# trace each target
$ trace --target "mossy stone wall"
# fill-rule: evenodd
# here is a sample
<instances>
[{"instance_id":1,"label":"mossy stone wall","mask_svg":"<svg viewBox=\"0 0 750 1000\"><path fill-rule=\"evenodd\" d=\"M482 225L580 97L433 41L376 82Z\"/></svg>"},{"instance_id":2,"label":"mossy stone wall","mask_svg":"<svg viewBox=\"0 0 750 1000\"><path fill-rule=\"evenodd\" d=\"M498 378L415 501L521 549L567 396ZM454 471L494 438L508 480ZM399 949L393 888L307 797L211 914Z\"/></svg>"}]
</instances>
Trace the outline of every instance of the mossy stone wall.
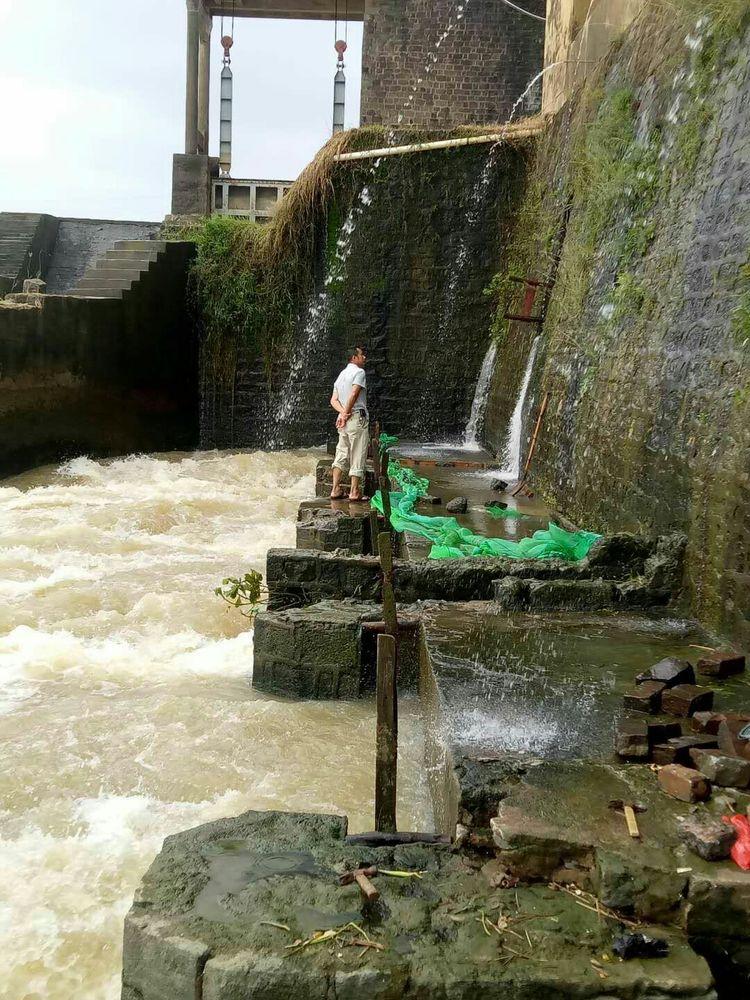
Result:
<instances>
[{"instance_id":1,"label":"mossy stone wall","mask_svg":"<svg viewBox=\"0 0 750 1000\"><path fill-rule=\"evenodd\" d=\"M519 217L519 235L510 253L511 267L525 275L554 279L526 411L525 442L545 392L550 400L533 461L532 476L537 490L581 525L592 530L686 531L689 537L687 580L693 611L709 626L750 641L750 122L750 37L745 16L716 29L708 22L691 24L651 12L642 14L587 88L559 113L539 152ZM490 442L500 450L535 329L505 323L501 318L509 297L502 270L495 284L500 298L496 330L502 348L489 402L486 430Z\"/></svg>"},{"instance_id":2,"label":"mossy stone wall","mask_svg":"<svg viewBox=\"0 0 750 1000\"><path fill-rule=\"evenodd\" d=\"M362 343L368 348L368 391L371 416L400 438L443 438L461 435L467 421L481 364L489 343L493 304L484 292L505 251L525 176L526 153L482 145L463 149L420 153L362 162L354 176L343 165L334 177L334 191L326 223L317 235L317 291L306 301L299 301L297 327L287 354L269 363L256 346L236 340L236 361L227 378L217 378L208 367L203 371L202 442L205 446L295 446L321 443L334 432L334 413L329 404L333 381L346 362L347 346Z\"/></svg>"}]
</instances>

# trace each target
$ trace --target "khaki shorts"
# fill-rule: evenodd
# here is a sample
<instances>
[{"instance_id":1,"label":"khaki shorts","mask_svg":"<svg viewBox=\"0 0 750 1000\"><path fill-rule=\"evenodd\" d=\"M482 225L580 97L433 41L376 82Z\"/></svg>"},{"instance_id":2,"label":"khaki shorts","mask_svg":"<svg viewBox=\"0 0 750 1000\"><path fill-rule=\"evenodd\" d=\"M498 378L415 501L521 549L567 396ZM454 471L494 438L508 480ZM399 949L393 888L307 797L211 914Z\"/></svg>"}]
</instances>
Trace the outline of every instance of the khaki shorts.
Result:
<instances>
[{"instance_id":1,"label":"khaki shorts","mask_svg":"<svg viewBox=\"0 0 750 1000\"><path fill-rule=\"evenodd\" d=\"M345 474L363 479L365 474L366 461L369 442L369 417L362 411L354 411L343 429L339 430L339 437L334 460L333 467L339 469Z\"/></svg>"}]
</instances>

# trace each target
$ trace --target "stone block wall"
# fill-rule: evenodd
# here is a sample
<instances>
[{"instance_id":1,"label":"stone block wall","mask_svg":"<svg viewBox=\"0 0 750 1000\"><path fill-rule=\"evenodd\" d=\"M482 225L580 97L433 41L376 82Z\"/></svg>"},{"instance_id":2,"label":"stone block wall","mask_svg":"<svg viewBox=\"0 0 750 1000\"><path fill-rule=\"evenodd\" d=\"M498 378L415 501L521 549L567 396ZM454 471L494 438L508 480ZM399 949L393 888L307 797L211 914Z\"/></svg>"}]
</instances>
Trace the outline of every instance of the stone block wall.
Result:
<instances>
[{"instance_id":1,"label":"stone block wall","mask_svg":"<svg viewBox=\"0 0 750 1000\"><path fill-rule=\"evenodd\" d=\"M0 305L0 476L82 454L100 456L195 447L198 434L198 338L186 310L186 281L193 245L173 243L159 261L123 299L89 299L51 295L43 297L41 308Z\"/></svg>"},{"instance_id":2,"label":"stone block wall","mask_svg":"<svg viewBox=\"0 0 750 1000\"><path fill-rule=\"evenodd\" d=\"M543 66L544 22L533 19L497 0L473 0L462 5L450 0L368 0L364 27L361 114L361 124L411 124L430 129L466 124L505 123L516 101ZM540 106L540 86L531 93L521 113L536 112ZM530 0L518 5L544 17L544 0Z\"/></svg>"},{"instance_id":3,"label":"stone block wall","mask_svg":"<svg viewBox=\"0 0 750 1000\"><path fill-rule=\"evenodd\" d=\"M368 400L372 417L400 438L460 438L467 422L482 361L489 344L492 302L484 293L508 242L526 167L526 155L519 150L476 147L395 157L357 167L354 175L342 166L326 232L319 232L318 295L313 301L300 303L295 345L270 367L261 355L239 342L235 367L218 378L209 366L203 366L201 440L205 447L265 446L278 447L324 443L334 426L334 413L329 404L334 379L346 363L348 346L362 342L368 349ZM345 258L333 283L323 284L340 238L345 239ZM288 358L293 357L299 369L291 380ZM369 194L360 203L355 194L364 186ZM342 236L342 228L356 221L349 236ZM286 404L287 416L278 420L282 403Z\"/></svg>"},{"instance_id":4,"label":"stone block wall","mask_svg":"<svg viewBox=\"0 0 750 1000\"><path fill-rule=\"evenodd\" d=\"M542 398L550 395L532 466L532 481L550 503L590 530L684 531L688 535L687 582L693 612L709 627L750 642L750 321L750 67L745 55L750 38L748 19L716 32L707 21L697 33L652 10L641 13L580 96L559 114L541 146L520 216L519 230L537 232L537 240L516 240L514 267L525 276L555 279L530 387L524 423L525 451ZM513 328L500 334L499 358L487 411L488 443L500 450L535 332Z\"/></svg>"}]
</instances>

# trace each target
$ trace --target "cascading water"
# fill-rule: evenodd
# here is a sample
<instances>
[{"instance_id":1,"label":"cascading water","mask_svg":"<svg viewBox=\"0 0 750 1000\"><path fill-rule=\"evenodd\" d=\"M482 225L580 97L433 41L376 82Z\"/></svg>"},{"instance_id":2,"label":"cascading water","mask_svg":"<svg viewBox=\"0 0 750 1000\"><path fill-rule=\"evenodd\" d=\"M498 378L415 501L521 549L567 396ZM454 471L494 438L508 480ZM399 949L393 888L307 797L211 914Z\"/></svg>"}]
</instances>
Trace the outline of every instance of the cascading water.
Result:
<instances>
[{"instance_id":1,"label":"cascading water","mask_svg":"<svg viewBox=\"0 0 750 1000\"><path fill-rule=\"evenodd\" d=\"M478 450L482 447L479 438L483 427L490 383L494 370L497 352L497 343L493 340L490 345L484 359L477 384L471 410L470 416L464 432L463 447L469 450Z\"/></svg>"},{"instance_id":2,"label":"cascading water","mask_svg":"<svg viewBox=\"0 0 750 1000\"><path fill-rule=\"evenodd\" d=\"M524 409L529 386L536 358L540 338L538 335L533 342L515 406L510 422L503 464L505 474L514 479L519 479L521 468L521 453Z\"/></svg>"},{"instance_id":3,"label":"cascading water","mask_svg":"<svg viewBox=\"0 0 750 1000\"><path fill-rule=\"evenodd\" d=\"M311 494L317 452L239 453L214 452L97 462L83 458L0 482L0 948L4 957L0 993L4 1000L117 1000L120 995L120 955L123 919L139 881L166 835L251 808L347 813L354 829L371 829L375 723L373 702L292 702L256 694L248 684L253 662L253 629L247 620L221 603L212 590L225 577L264 567L268 547L293 545L298 502ZM431 828L415 701L400 703L399 753L407 756L399 774L401 829Z\"/></svg>"},{"instance_id":4,"label":"cascading water","mask_svg":"<svg viewBox=\"0 0 750 1000\"><path fill-rule=\"evenodd\" d=\"M322 290L313 297L307 308L300 341L294 354L286 381L278 395L279 405L274 405L269 415L269 435L266 446L273 449L289 445L289 428L299 420L302 413L305 393L309 384L309 373L320 368L324 361L320 356L325 349L330 315L330 288L333 283L342 281L346 272L346 264L352 249L352 239L359 219L372 202L369 186L364 186L360 192L342 227L336 246L336 250Z\"/></svg>"},{"instance_id":5,"label":"cascading water","mask_svg":"<svg viewBox=\"0 0 750 1000\"><path fill-rule=\"evenodd\" d=\"M324 283L324 288L312 298L306 310L301 338L294 355L286 381L278 395L278 406L272 403L267 420L268 432L266 438L267 446L274 449L287 446L295 435L288 432L302 415L305 395L309 382L309 372L327 364L327 359L323 357L330 318L330 285L345 278L346 262L352 251L352 239L363 213L372 202L370 186L382 161L377 158L371 166L368 177L341 230L333 263ZM437 51L463 18L471 0L465 0L456 7L434 45ZM423 78L419 76L403 106L404 110L398 115L397 124L403 123L405 110L411 106ZM436 51L430 53L423 72L428 75L439 59ZM395 141L395 130L390 128L386 138L386 145L393 145ZM454 289L460 275L455 275Z\"/></svg>"}]
</instances>

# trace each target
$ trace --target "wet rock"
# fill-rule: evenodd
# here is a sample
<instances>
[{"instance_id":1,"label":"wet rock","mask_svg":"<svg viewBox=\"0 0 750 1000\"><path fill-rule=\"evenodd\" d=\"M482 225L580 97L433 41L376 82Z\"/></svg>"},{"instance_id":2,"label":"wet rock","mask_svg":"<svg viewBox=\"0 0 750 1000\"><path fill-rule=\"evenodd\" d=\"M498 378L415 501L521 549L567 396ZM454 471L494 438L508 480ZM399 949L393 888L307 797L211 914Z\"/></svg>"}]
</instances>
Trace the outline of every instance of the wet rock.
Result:
<instances>
[{"instance_id":1,"label":"wet rock","mask_svg":"<svg viewBox=\"0 0 750 1000\"><path fill-rule=\"evenodd\" d=\"M666 940L637 932L622 935L614 939L612 946L613 953L618 957L624 960L628 960L636 958L665 958L669 953L669 946Z\"/></svg>"},{"instance_id":2,"label":"wet rock","mask_svg":"<svg viewBox=\"0 0 750 1000\"><path fill-rule=\"evenodd\" d=\"M690 752L693 748L707 749L715 749L718 744L716 738L708 735L698 734L671 738L663 742L653 745L652 754L652 759L655 764L663 765L676 763L691 767L692 763Z\"/></svg>"},{"instance_id":3,"label":"wet rock","mask_svg":"<svg viewBox=\"0 0 750 1000\"><path fill-rule=\"evenodd\" d=\"M619 722L615 737L615 751L620 758L633 761L645 761L649 759L650 753L650 747L648 735L648 729L645 720L635 719L624 719Z\"/></svg>"},{"instance_id":4,"label":"wet rock","mask_svg":"<svg viewBox=\"0 0 750 1000\"><path fill-rule=\"evenodd\" d=\"M579 831L567 829L564 825L545 821L542 817L501 802L498 816L491 819L490 826L498 857L513 875L526 880L549 880L556 869L565 866L573 867L580 871L589 872L594 868L594 844Z\"/></svg>"},{"instance_id":5,"label":"wet rock","mask_svg":"<svg viewBox=\"0 0 750 1000\"><path fill-rule=\"evenodd\" d=\"M735 828L714 817L701 814L693 814L685 819L680 825L680 838L687 847L705 860L716 861L729 857L730 850L736 838L737 832Z\"/></svg>"},{"instance_id":6,"label":"wet rock","mask_svg":"<svg viewBox=\"0 0 750 1000\"><path fill-rule=\"evenodd\" d=\"M660 768L658 776L659 784L667 794L682 801L693 803L707 800L711 793L711 786L707 779L696 771L678 764L671 764Z\"/></svg>"},{"instance_id":7,"label":"wet rock","mask_svg":"<svg viewBox=\"0 0 750 1000\"><path fill-rule=\"evenodd\" d=\"M742 718L733 718L727 717L719 726L717 737L719 747L725 754L739 756L750 760L750 740L744 736L749 724Z\"/></svg>"},{"instance_id":8,"label":"wet rock","mask_svg":"<svg viewBox=\"0 0 750 1000\"><path fill-rule=\"evenodd\" d=\"M674 914L678 910L687 885L687 876L676 872L673 866L662 864L662 857L653 857L643 841L633 842L641 849L634 855L629 855L623 850L597 848L597 894L605 906L637 914L641 918L668 922L674 920ZM646 814L638 817L641 830L653 818ZM623 840L626 836L624 819L619 817Z\"/></svg>"},{"instance_id":9,"label":"wet rock","mask_svg":"<svg viewBox=\"0 0 750 1000\"><path fill-rule=\"evenodd\" d=\"M668 657L659 661L647 670L636 677L636 683L643 683L650 680L662 682L669 688L679 685L688 684L695 684L695 675L692 665L687 661L672 657Z\"/></svg>"},{"instance_id":10,"label":"wet rock","mask_svg":"<svg viewBox=\"0 0 750 1000\"><path fill-rule=\"evenodd\" d=\"M737 756L720 753L715 751L697 748L692 748L689 754L695 767L714 784L724 787L743 789L750 785L750 760Z\"/></svg>"},{"instance_id":11,"label":"wet rock","mask_svg":"<svg viewBox=\"0 0 750 1000\"><path fill-rule=\"evenodd\" d=\"M646 559L644 567L644 576L646 585L653 590L664 591L677 595L682 588L684 569L684 560L687 543L687 537L679 532L665 536L660 536L657 540L655 551Z\"/></svg>"},{"instance_id":12,"label":"wet rock","mask_svg":"<svg viewBox=\"0 0 750 1000\"><path fill-rule=\"evenodd\" d=\"M505 492L508 488L509 485L507 481L499 478L495 478L490 481L490 489L500 492Z\"/></svg>"},{"instance_id":13,"label":"wet rock","mask_svg":"<svg viewBox=\"0 0 750 1000\"><path fill-rule=\"evenodd\" d=\"M666 685L658 681L645 681L623 695L623 704L626 710L641 712L648 714L655 714L659 712L661 705L661 697Z\"/></svg>"},{"instance_id":14,"label":"wet rock","mask_svg":"<svg viewBox=\"0 0 750 1000\"><path fill-rule=\"evenodd\" d=\"M710 711L713 706L714 694L713 690L692 684L682 684L671 688L662 694L662 708L665 713L685 717L691 716L697 711Z\"/></svg>"},{"instance_id":15,"label":"wet rock","mask_svg":"<svg viewBox=\"0 0 750 1000\"><path fill-rule=\"evenodd\" d=\"M513 577L506 577L495 582L493 586L494 600L498 607L504 610L515 611L525 610L528 606L529 598L529 586L527 582Z\"/></svg>"},{"instance_id":16,"label":"wet rock","mask_svg":"<svg viewBox=\"0 0 750 1000\"><path fill-rule=\"evenodd\" d=\"M468 501L466 497L462 496L457 496L448 502L445 507L446 512L453 514L460 514L465 513L468 507Z\"/></svg>"},{"instance_id":17,"label":"wet rock","mask_svg":"<svg viewBox=\"0 0 750 1000\"><path fill-rule=\"evenodd\" d=\"M624 579L628 577L640 576L643 572L646 558L652 551L653 543L641 536L623 532L603 538L594 544L589 553L586 560L587 565L597 572L593 575L600 575L610 579Z\"/></svg>"},{"instance_id":18,"label":"wet rock","mask_svg":"<svg viewBox=\"0 0 750 1000\"><path fill-rule=\"evenodd\" d=\"M485 502L485 508L487 509L508 510L508 504L498 500L494 499Z\"/></svg>"},{"instance_id":19,"label":"wet rock","mask_svg":"<svg viewBox=\"0 0 750 1000\"><path fill-rule=\"evenodd\" d=\"M610 608L616 604L616 593L614 585L607 580L529 580L529 607L533 610L569 610L592 611Z\"/></svg>"},{"instance_id":20,"label":"wet rock","mask_svg":"<svg viewBox=\"0 0 750 1000\"><path fill-rule=\"evenodd\" d=\"M719 650L714 653L704 656L697 661L697 672L703 675L721 679L743 672L745 668L745 655L723 650Z\"/></svg>"}]
</instances>

